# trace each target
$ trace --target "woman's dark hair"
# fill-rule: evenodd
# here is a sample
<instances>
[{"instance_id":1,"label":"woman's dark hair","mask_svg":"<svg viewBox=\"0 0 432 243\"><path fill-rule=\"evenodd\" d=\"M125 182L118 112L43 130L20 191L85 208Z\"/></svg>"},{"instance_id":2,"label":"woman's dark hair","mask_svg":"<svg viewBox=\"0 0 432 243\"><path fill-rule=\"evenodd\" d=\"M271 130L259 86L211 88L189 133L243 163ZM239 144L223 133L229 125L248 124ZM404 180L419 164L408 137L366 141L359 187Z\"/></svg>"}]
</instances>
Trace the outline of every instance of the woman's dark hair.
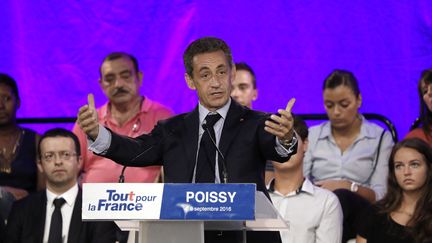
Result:
<instances>
[{"instance_id":1,"label":"woman's dark hair","mask_svg":"<svg viewBox=\"0 0 432 243\"><path fill-rule=\"evenodd\" d=\"M422 84L424 84L428 85L432 84L432 69L427 69L429 70L424 70L421 75L421 78L418 83L418 90L420 105L420 114L419 118L421 123L422 123L422 128L426 136L429 141L432 141L432 111L429 110L423 99L424 93L423 95Z\"/></svg>"},{"instance_id":2,"label":"woman's dark hair","mask_svg":"<svg viewBox=\"0 0 432 243\"><path fill-rule=\"evenodd\" d=\"M19 100L19 96L17 84L15 80L10 76L4 73L0 73L0 84L4 84L10 87L12 91L15 96L16 99Z\"/></svg>"},{"instance_id":3,"label":"woman's dark hair","mask_svg":"<svg viewBox=\"0 0 432 243\"><path fill-rule=\"evenodd\" d=\"M328 76L327 76L324 82L323 86L323 90L328 89L333 89L339 86L344 85L350 88L353 92L356 97L360 96L360 91L356 77L354 76L352 72L344 70L335 70Z\"/></svg>"},{"instance_id":4,"label":"woman's dark hair","mask_svg":"<svg viewBox=\"0 0 432 243\"><path fill-rule=\"evenodd\" d=\"M418 138L409 138L401 141L394 146L390 155L388 165L389 173L387 183L387 192L383 199L376 203L380 213L383 213L389 216L391 212L397 211L401 205L403 197L402 189L397 182L394 165L394 160L396 152L403 148L408 148L413 149L422 154L425 160L427 168L427 176L425 184L422 189L423 191L418 201L413 215L407 225L411 227L413 232L413 236L416 240L416 242L432 242L432 149L429 144Z\"/></svg>"}]
</instances>

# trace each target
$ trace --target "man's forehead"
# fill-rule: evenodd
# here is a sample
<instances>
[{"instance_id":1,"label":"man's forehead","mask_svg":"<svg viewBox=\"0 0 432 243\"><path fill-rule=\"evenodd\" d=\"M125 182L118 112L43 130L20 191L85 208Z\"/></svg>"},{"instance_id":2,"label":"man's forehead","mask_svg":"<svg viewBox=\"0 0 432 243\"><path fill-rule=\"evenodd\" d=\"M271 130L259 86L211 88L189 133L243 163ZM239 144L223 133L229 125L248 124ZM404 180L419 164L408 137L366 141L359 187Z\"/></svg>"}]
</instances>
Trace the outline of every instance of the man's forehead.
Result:
<instances>
[{"instance_id":1,"label":"man's forehead","mask_svg":"<svg viewBox=\"0 0 432 243\"><path fill-rule=\"evenodd\" d=\"M41 151L47 150L46 151L51 150L49 151L56 150L67 150L72 148L73 149L76 147L72 138L68 137L54 136L56 137L47 137L42 140L41 145Z\"/></svg>"},{"instance_id":2,"label":"man's forehead","mask_svg":"<svg viewBox=\"0 0 432 243\"><path fill-rule=\"evenodd\" d=\"M101 67L101 70L102 74L116 73L120 73L126 71L132 71L133 69L133 64L131 60L125 57L123 57L116 59L112 60L108 60L104 61Z\"/></svg>"},{"instance_id":3,"label":"man's forehead","mask_svg":"<svg viewBox=\"0 0 432 243\"><path fill-rule=\"evenodd\" d=\"M248 71L244 70L237 70L236 73L236 77L233 82L239 85L241 84L245 84L252 85L252 76Z\"/></svg>"},{"instance_id":4,"label":"man's forehead","mask_svg":"<svg viewBox=\"0 0 432 243\"><path fill-rule=\"evenodd\" d=\"M205 69L209 69L228 66L228 63L223 51L214 51L216 52L201 53L194 56L192 60L192 64L199 70Z\"/></svg>"}]
</instances>

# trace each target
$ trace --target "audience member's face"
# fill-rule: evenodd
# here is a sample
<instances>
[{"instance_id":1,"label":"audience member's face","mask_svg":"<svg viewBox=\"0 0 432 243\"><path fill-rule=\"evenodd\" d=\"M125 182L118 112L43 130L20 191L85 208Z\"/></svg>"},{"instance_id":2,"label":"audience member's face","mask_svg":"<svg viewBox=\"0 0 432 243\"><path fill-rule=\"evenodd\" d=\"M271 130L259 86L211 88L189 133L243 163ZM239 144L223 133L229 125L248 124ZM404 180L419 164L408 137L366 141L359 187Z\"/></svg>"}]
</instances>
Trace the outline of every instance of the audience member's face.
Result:
<instances>
[{"instance_id":1,"label":"audience member's face","mask_svg":"<svg viewBox=\"0 0 432 243\"><path fill-rule=\"evenodd\" d=\"M16 116L16 112L18 108L19 104L19 102L12 91L12 90L9 86L4 84L0 84L0 126L2 125L6 125L11 123L15 121Z\"/></svg>"},{"instance_id":2,"label":"audience member's face","mask_svg":"<svg viewBox=\"0 0 432 243\"><path fill-rule=\"evenodd\" d=\"M232 84L232 88L231 97L242 105L247 107L252 108L252 103L257 97L257 90L254 88L253 83L253 78L249 71L243 70L237 70L236 72L236 76Z\"/></svg>"},{"instance_id":3,"label":"audience member's face","mask_svg":"<svg viewBox=\"0 0 432 243\"><path fill-rule=\"evenodd\" d=\"M348 86L344 85L340 85L335 88L331 89L329 88L325 89L323 94L324 98L324 103L325 109L330 121L333 128L338 129L344 129L348 128L353 125L356 119L358 114L358 110L361 105L361 96L356 97L353 92Z\"/></svg>"},{"instance_id":4,"label":"audience member's face","mask_svg":"<svg viewBox=\"0 0 432 243\"><path fill-rule=\"evenodd\" d=\"M222 107L227 103L231 93L231 82L235 75L235 68L231 69L222 50L215 52L199 54L193 57L192 61L193 69L193 74L191 78L188 74L184 74L189 87L192 89L196 89L198 94L200 103L210 111L214 111Z\"/></svg>"},{"instance_id":5,"label":"audience member's face","mask_svg":"<svg viewBox=\"0 0 432 243\"><path fill-rule=\"evenodd\" d=\"M421 88L423 96L422 98L426 105L429 111L432 111L432 84L427 84L423 82L422 81Z\"/></svg>"},{"instance_id":6,"label":"audience member's face","mask_svg":"<svg viewBox=\"0 0 432 243\"><path fill-rule=\"evenodd\" d=\"M41 158L38 164L38 167L41 172L45 174L48 189L54 190L57 188L70 188L76 183L78 174L81 164L81 157L76 154L76 150L74 142L70 137L48 137L43 139L40 145L41 154Z\"/></svg>"},{"instance_id":7,"label":"audience member's face","mask_svg":"<svg viewBox=\"0 0 432 243\"><path fill-rule=\"evenodd\" d=\"M394 166L395 176L399 185L403 191L407 192L411 191L411 192L420 190L425 184L427 178L428 168L425 160L423 155L418 152L414 149L403 147L396 152L394 158Z\"/></svg>"},{"instance_id":8,"label":"audience member's face","mask_svg":"<svg viewBox=\"0 0 432 243\"><path fill-rule=\"evenodd\" d=\"M304 155L307 149L308 143L307 137L304 142L300 137L296 137L298 138L298 149L296 154L292 155L288 161L284 163L274 162L272 162L273 165L276 172L283 173L283 171L292 171L297 169L302 171L303 173L303 166L302 168L303 163Z\"/></svg>"},{"instance_id":9,"label":"audience member's face","mask_svg":"<svg viewBox=\"0 0 432 243\"><path fill-rule=\"evenodd\" d=\"M124 104L130 102L135 98L140 95L139 92L142 82L142 73L136 73L134 69L133 63L130 59L126 58L120 58L110 61L106 61L102 64L101 68L101 72L102 76L100 82L103 91L110 101L115 104Z\"/></svg>"}]
</instances>

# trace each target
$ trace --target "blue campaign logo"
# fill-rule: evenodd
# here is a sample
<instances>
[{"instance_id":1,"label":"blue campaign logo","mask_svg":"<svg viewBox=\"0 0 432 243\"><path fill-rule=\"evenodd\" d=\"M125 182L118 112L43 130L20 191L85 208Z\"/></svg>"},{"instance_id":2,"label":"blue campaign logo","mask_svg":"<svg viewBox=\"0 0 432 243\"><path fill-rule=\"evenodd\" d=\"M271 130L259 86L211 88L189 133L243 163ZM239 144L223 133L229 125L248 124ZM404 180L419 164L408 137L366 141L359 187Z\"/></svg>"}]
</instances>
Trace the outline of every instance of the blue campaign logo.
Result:
<instances>
[{"instance_id":1,"label":"blue campaign logo","mask_svg":"<svg viewBox=\"0 0 432 243\"><path fill-rule=\"evenodd\" d=\"M200 183L198 184L165 184L164 188L161 211L160 218L162 219L219 220L254 220L255 198L256 184L208 184Z\"/></svg>"}]
</instances>

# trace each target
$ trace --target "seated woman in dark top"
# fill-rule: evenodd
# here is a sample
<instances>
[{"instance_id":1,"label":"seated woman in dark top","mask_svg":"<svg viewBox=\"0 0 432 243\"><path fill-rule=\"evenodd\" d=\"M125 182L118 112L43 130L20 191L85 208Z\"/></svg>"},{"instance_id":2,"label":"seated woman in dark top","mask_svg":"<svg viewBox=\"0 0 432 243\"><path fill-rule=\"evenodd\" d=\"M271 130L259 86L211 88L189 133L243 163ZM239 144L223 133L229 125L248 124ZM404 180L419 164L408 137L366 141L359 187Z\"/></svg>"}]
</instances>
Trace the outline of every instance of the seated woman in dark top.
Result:
<instances>
[{"instance_id":1,"label":"seated woman in dark top","mask_svg":"<svg viewBox=\"0 0 432 243\"><path fill-rule=\"evenodd\" d=\"M421 127L416 128L411 131L407 134L405 138L411 138L416 137L422 139L432 145L432 69L429 69L422 72L421 78L418 84L418 91L420 103L420 111L419 118Z\"/></svg>"},{"instance_id":2,"label":"seated woman in dark top","mask_svg":"<svg viewBox=\"0 0 432 243\"><path fill-rule=\"evenodd\" d=\"M4 220L7 216L11 205L14 200L23 198L29 193L45 187L42 178L38 172L36 164L36 147L38 136L33 130L22 128L16 123L16 112L20 105L20 100L17 85L14 79L7 75L0 73L0 219Z\"/></svg>"},{"instance_id":3,"label":"seated woman in dark top","mask_svg":"<svg viewBox=\"0 0 432 243\"><path fill-rule=\"evenodd\" d=\"M390 242L395 243L428 242L432 242L432 148L425 142L417 138L406 139L396 144L390 156L389 163L389 173L387 186L388 190L384 198L367 212L364 222L359 228L359 232L357 238L357 243Z\"/></svg>"}]
</instances>

